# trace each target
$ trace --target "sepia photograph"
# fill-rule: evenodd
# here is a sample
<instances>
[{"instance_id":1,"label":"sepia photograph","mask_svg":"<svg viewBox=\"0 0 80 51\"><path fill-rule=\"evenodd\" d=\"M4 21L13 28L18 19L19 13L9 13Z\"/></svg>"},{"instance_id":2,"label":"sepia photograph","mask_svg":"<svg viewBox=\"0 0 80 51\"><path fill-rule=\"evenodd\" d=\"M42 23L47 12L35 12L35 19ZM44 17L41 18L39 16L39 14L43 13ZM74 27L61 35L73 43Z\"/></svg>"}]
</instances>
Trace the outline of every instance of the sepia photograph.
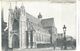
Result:
<instances>
[{"instance_id":1,"label":"sepia photograph","mask_svg":"<svg viewBox=\"0 0 80 51\"><path fill-rule=\"evenodd\" d=\"M1 6L0 10L1 14L1 42L2 51L60 51L58 50L63 51L65 50L70 51L76 51L76 42L77 44L76 39L77 39L76 22L76 0L0 0L1 5L0 6Z\"/></svg>"}]
</instances>

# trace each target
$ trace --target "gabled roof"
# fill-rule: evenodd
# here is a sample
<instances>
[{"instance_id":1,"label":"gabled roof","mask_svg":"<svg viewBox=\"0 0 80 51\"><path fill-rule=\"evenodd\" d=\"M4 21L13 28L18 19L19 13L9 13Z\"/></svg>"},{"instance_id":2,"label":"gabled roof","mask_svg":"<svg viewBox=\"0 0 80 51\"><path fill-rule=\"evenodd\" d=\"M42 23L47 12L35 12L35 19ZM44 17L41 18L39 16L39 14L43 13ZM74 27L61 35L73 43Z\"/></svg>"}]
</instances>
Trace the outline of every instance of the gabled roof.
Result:
<instances>
[{"instance_id":1,"label":"gabled roof","mask_svg":"<svg viewBox=\"0 0 80 51\"><path fill-rule=\"evenodd\" d=\"M47 27L54 26L54 18L49 18L45 19L42 19L41 24L44 26L42 27Z\"/></svg>"},{"instance_id":2,"label":"gabled roof","mask_svg":"<svg viewBox=\"0 0 80 51\"><path fill-rule=\"evenodd\" d=\"M37 24L41 21L37 18L36 18L28 13L26 13L26 17L30 20L29 21Z\"/></svg>"},{"instance_id":3,"label":"gabled roof","mask_svg":"<svg viewBox=\"0 0 80 51\"><path fill-rule=\"evenodd\" d=\"M36 18L28 13L26 13L26 17L28 18L30 22L35 23L37 25L32 25L35 30L38 30L43 32L50 33L48 31L44 29L41 23L41 20L37 18Z\"/></svg>"}]
</instances>

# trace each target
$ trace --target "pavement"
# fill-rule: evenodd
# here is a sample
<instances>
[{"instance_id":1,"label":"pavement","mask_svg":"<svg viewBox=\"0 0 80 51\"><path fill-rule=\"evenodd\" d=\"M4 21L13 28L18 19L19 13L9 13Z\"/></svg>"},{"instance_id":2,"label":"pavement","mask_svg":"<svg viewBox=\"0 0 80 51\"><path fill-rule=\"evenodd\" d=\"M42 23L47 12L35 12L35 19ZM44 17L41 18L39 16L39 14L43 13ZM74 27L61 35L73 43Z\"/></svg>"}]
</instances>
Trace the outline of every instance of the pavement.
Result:
<instances>
[{"instance_id":1,"label":"pavement","mask_svg":"<svg viewBox=\"0 0 80 51\"><path fill-rule=\"evenodd\" d=\"M30 49L24 48L26 49L13 49L13 51L77 51L75 50L62 50L58 49L54 50L53 48L36 48Z\"/></svg>"}]
</instances>

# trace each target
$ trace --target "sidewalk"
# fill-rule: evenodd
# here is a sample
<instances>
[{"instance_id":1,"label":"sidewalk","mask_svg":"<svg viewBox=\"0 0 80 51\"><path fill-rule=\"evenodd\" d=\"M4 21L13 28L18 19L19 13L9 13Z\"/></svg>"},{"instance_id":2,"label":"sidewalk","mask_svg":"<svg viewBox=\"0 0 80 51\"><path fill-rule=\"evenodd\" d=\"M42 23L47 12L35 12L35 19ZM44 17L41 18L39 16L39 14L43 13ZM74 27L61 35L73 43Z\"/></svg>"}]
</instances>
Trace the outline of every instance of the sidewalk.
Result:
<instances>
[{"instance_id":1,"label":"sidewalk","mask_svg":"<svg viewBox=\"0 0 80 51\"><path fill-rule=\"evenodd\" d=\"M26 49L13 49L13 51L77 51L75 50L55 50L52 48L34 48L30 49L24 48Z\"/></svg>"},{"instance_id":2,"label":"sidewalk","mask_svg":"<svg viewBox=\"0 0 80 51\"><path fill-rule=\"evenodd\" d=\"M24 49L13 49L13 51L52 51L54 49L52 48L27 48L29 49L26 48Z\"/></svg>"}]
</instances>

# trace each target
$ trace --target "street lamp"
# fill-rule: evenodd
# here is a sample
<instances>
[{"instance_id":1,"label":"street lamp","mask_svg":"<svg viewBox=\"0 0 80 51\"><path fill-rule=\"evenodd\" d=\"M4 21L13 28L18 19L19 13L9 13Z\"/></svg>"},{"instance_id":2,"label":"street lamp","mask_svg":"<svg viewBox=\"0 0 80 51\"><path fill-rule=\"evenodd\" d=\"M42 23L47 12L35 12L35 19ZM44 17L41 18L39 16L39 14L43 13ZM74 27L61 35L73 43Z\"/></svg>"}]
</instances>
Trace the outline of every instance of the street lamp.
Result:
<instances>
[{"instance_id":1,"label":"street lamp","mask_svg":"<svg viewBox=\"0 0 80 51\"><path fill-rule=\"evenodd\" d=\"M64 49L67 49L66 44L66 27L65 24L63 28L64 36Z\"/></svg>"}]
</instances>

